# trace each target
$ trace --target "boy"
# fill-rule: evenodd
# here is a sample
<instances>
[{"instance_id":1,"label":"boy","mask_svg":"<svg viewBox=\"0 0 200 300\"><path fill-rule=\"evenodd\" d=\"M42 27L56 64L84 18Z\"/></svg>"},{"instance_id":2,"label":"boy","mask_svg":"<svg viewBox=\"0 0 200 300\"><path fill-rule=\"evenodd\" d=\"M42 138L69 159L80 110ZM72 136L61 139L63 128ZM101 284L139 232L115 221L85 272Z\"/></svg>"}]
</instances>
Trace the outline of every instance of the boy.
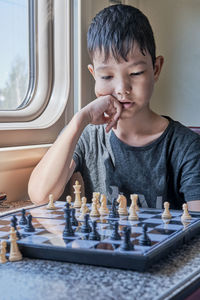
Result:
<instances>
[{"instance_id":1,"label":"boy","mask_svg":"<svg viewBox=\"0 0 200 300\"><path fill-rule=\"evenodd\" d=\"M150 109L149 103L153 92L154 84L158 80L164 60L162 56L156 57L153 32L146 16L140 11L132 6L122 5L113 5L102 10L93 20L88 31L88 51L93 63L88 67L95 80L95 91L97 98L77 113L33 171L29 183L29 194L32 201L38 204L47 202L49 193L53 193L56 199L60 196L74 171L80 171L83 177L85 185L86 196L91 202L92 192L97 191L106 195L109 202L121 192L127 197L128 204L130 204L130 194L135 193L139 195L139 206L162 208L163 202L168 201L172 208L181 209L183 203L187 201L190 210L200 210L200 138L197 134L170 118L158 115Z\"/></svg>"}]
</instances>

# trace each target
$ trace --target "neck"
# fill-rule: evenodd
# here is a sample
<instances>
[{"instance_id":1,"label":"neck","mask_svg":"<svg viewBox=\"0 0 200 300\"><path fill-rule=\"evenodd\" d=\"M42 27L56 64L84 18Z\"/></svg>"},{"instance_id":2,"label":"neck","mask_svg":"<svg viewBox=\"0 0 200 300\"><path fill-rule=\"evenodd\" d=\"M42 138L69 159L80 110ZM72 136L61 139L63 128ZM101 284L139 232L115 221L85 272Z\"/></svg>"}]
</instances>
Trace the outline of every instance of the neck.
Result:
<instances>
[{"instance_id":1,"label":"neck","mask_svg":"<svg viewBox=\"0 0 200 300\"><path fill-rule=\"evenodd\" d=\"M143 146L148 144L159 137L163 132L166 128L168 124L168 120L150 110L149 110L145 112L142 112L133 118L121 119L118 121L117 128L113 130L118 138L128 144L134 146Z\"/></svg>"}]
</instances>

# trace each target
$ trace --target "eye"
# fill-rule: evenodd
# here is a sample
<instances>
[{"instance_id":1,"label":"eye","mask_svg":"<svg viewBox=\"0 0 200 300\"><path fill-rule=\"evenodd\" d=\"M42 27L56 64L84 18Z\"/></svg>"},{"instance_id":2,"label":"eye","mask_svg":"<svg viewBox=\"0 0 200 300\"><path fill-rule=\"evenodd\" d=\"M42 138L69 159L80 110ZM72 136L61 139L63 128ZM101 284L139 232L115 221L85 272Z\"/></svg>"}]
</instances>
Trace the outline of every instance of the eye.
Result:
<instances>
[{"instance_id":1,"label":"eye","mask_svg":"<svg viewBox=\"0 0 200 300\"><path fill-rule=\"evenodd\" d=\"M102 76L101 79L108 80L112 78L112 76Z\"/></svg>"},{"instance_id":2,"label":"eye","mask_svg":"<svg viewBox=\"0 0 200 300\"><path fill-rule=\"evenodd\" d=\"M131 73L130 76L138 76L144 73L144 71L140 71L140 72Z\"/></svg>"}]
</instances>

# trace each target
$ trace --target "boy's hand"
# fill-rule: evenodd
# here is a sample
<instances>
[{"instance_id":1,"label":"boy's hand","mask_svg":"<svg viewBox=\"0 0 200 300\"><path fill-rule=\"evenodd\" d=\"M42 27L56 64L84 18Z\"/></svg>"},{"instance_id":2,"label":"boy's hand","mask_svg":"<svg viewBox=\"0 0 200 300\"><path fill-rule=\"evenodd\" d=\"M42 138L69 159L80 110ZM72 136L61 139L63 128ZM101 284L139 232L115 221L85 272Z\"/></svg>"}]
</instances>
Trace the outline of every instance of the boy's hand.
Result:
<instances>
[{"instance_id":1,"label":"boy's hand","mask_svg":"<svg viewBox=\"0 0 200 300\"><path fill-rule=\"evenodd\" d=\"M91 124L97 125L102 124L108 124L106 127L106 132L109 132L112 127L116 128L118 120L120 116L122 110L122 106L117 99L110 95L105 95L107 96L101 96L87 105L84 109L88 116L88 122Z\"/></svg>"}]
</instances>

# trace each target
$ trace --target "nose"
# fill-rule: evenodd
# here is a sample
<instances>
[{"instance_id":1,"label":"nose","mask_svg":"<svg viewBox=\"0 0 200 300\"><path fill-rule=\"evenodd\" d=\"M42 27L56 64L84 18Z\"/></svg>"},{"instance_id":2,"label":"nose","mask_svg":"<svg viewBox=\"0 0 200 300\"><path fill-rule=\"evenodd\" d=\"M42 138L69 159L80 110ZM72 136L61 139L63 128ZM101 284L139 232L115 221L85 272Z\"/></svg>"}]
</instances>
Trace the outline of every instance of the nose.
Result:
<instances>
[{"instance_id":1,"label":"nose","mask_svg":"<svg viewBox=\"0 0 200 300\"><path fill-rule=\"evenodd\" d=\"M132 87L129 80L123 78L117 82L116 91L117 96L121 98L119 100L123 99L124 98L131 93Z\"/></svg>"}]
</instances>

